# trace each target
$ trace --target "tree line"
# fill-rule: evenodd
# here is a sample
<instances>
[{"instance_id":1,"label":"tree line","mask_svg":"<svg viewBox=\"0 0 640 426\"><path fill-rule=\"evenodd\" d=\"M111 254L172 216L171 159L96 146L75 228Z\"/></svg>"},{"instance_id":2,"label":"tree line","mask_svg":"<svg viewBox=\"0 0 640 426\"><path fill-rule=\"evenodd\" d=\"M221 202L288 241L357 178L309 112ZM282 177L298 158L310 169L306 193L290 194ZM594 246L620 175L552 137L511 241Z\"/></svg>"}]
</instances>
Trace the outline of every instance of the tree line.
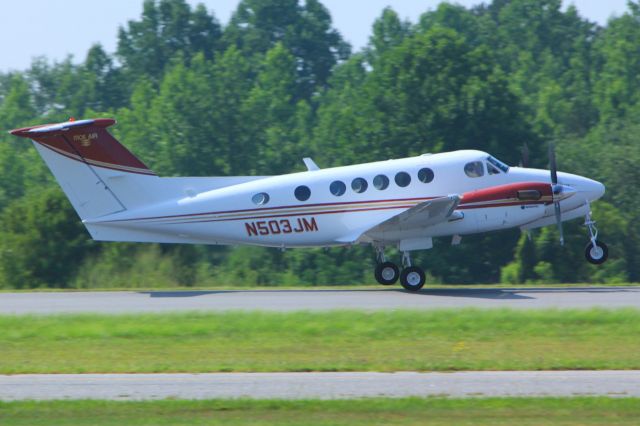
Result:
<instances>
[{"instance_id":1,"label":"tree line","mask_svg":"<svg viewBox=\"0 0 640 426\"><path fill-rule=\"evenodd\" d=\"M581 17L572 5L562 11L561 0L498 0L471 8L445 3L421 15L417 22L403 21L392 8L383 9L374 23L367 46L355 52L334 27L329 13L319 0L242 0L226 26L202 5L192 7L184 0L145 0L142 15L119 28L117 49L112 55L96 43L81 62L36 59L26 71L0 73L0 128L7 129L80 117L109 116L120 121L113 133L158 174L190 176L276 174L305 170L301 158L311 155L321 168L458 149L482 149L515 166L521 161L523 144L527 145L531 166L547 168L546 144L557 145L559 169L599 179L608 187L605 197L592 206L601 236L610 246L610 260L598 268L586 263L582 255L587 233L578 220L566 225L566 246L561 248L553 226L525 234L517 230L465 237L461 246L451 247L447 239L437 240L434 249L415 255L431 282L455 283L594 282L623 282L640 280L639 225L640 144L636 142L640 120L640 4L629 0L627 11L602 27ZM91 240L34 149L4 132L0 138L0 287L137 287L213 285L328 285L372 282L373 250L361 247L286 251L258 248L98 243Z\"/></svg>"}]
</instances>

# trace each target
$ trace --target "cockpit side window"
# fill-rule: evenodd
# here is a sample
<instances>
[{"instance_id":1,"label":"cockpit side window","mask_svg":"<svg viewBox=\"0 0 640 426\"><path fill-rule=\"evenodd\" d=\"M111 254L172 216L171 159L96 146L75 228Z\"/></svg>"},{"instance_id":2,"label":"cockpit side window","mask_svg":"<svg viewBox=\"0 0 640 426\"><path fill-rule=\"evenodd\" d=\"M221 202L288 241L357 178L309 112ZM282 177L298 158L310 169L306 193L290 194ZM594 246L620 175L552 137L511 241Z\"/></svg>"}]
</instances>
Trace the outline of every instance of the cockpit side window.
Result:
<instances>
[{"instance_id":1,"label":"cockpit side window","mask_svg":"<svg viewBox=\"0 0 640 426\"><path fill-rule=\"evenodd\" d=\"M475 162L470 162L465 165L464 170L466 175L473 178L480 177L484 176L484 169L483 162L479 161L473 161Z\"/></svg>"},{"instance_id":2,"label":"cockpit side window","mask_svg":"<svg viewBox=\"0 0 640 426\"><path fill-rule=\"evenodd\" d=\"M509 169L509 166L501 161L492 156L487 157L487 158L489 173L491 174L495 174L491 172L491 168L489 165L493 166L497 169L505 173L507 173Z\"/></svg>"},{"instance_id":3,"label":"cockpit side window","mask_svg":"<svg viewBox=\"0 0 640 426\"><path fill-rule=\"evenodd\" d=\"M489 162L487 162L487 170L489 175L501 174L500 173L502 172L496 166Z\"/></svg>"}]
</instances>

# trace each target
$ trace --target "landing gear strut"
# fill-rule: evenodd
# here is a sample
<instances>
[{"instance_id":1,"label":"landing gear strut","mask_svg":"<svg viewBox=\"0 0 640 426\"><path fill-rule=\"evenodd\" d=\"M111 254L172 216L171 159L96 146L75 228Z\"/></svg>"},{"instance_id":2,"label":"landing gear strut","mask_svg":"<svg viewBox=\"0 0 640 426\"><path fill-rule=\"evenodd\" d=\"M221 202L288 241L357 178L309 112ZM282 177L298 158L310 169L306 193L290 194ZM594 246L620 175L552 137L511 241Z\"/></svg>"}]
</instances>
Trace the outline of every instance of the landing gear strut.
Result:
<instances>
[{"instance_id":1,"label":"landing gear strut","mask_svg":"<svg viewBox=\"0 0 640 426\"><path fill-rule=\"evenodd\" d=\"M585 256L588 262L597 265L604 263L608 257L608 248L605 243L597 240L598 231L595 225L596 222L592 220L590 208L585 218L585 224L588 228L590 236L590 240L585 249Z\"/></svg>"}]
</instances>

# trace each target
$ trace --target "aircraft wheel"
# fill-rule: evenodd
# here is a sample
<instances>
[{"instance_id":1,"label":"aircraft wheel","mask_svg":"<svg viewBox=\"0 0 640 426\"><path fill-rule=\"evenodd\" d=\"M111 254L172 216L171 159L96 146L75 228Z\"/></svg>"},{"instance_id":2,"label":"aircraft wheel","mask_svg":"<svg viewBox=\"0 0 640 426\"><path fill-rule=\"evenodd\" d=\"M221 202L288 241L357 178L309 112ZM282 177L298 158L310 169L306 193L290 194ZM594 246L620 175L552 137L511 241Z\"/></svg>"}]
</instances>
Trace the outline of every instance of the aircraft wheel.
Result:
<instances>
[{"instance_id":1,"label":"aircraft wheel","mask_svg":"<svg viewBox=\"0 0 640 426\"><path fill-rule=\"evenodd\" d=\"M399 277L399 269L394 263L390 262L384 262L377 265L375 269L375 277L378 283L385 285L391 285L396 283Z\"/></svg>"},{"instance_id":2,"label":"aircraft wheel","mask_svg":"<svg viewBox=\"0 0 640 426\"><path fill-rule=\"evenodd\" d=\"M596 241L595 245L591 242L588 243L585 249L585 256L588 262L598 265L604 263L608 258L608 248L606 244L600 241Z\"/></svg>"},{"instance_id":3,"label":"aircraft wheel","mask_svg":"<svg viewBox=\"0 0 640 426\"><path fill-rule=\"evenodd\" d=\"M419 290L424 286L426 278L424 272L421 268L414 266L404 268L400 276L400 282L404 289L415 292Z\"/></svg>"}]
</instances>

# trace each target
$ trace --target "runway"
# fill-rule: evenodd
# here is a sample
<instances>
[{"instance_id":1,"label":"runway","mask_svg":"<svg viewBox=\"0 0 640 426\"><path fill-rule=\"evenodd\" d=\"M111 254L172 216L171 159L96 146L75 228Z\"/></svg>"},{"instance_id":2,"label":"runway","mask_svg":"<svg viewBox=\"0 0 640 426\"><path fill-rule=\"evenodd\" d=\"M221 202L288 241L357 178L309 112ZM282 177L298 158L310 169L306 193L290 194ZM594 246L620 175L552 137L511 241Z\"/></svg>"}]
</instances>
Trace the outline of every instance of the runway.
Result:
<instances>
[{"instance_id":1,"label":"runway","mask_svg":"<svg viewBox=\"0 0 640 426\"><path fill-rule=\"evenodd\" d=\"M553 308L612 308L631 307L640 308L640 287L571 287L567 288L493 288L425 289L415 294L396 289L302 290L229 290L217 291L79 292L0 293L0 314L117 313L192 311L262 310L275 311L291 311L300 310L323 311L335 309L362 309L367 310L459 308L464 307L534 309Z\"/></svg>"},{"instance_id":2,"label":"runway","mask_svg":"<svg viewBox=\"0 0 640 426\"><path fill-rule=\"evenodd\" d=\"M249 398L260 399L341 399L371 397L445 396L450 397L537 396L631 396L640 397L640 371L556 371L534 372L520 372L394 373L227 373L205 374L173 374L33 375L0 376L0 400L102 399L113 400L147 400L173 398L182 399Z\"/></svg>"}]
</instances>

